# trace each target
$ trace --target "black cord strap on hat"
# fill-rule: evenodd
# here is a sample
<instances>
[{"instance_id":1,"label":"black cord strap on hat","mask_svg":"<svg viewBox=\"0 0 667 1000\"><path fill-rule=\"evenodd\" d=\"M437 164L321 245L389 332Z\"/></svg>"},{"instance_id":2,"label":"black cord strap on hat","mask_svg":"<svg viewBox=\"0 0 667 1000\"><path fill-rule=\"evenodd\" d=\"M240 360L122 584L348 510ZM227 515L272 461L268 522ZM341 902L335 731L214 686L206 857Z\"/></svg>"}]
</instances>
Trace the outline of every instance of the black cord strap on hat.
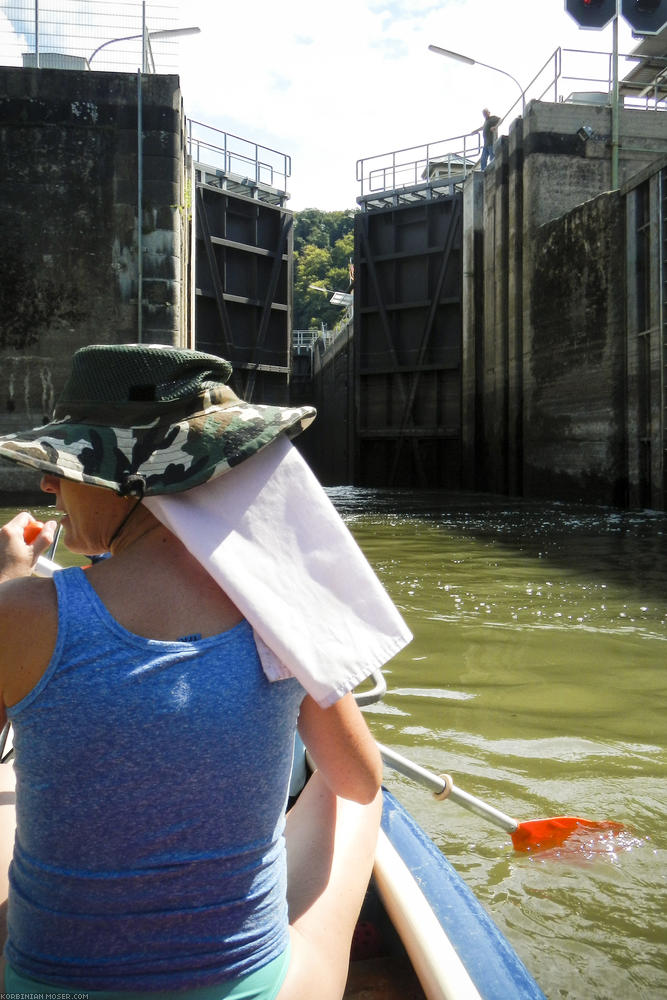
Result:
<instances>
[{"instance_id":1,"label":"black cord strap on hat","mask_svg":"<svg viewBox=\"0 0 667 1000\"><path fill-rule=\"evenodd\" d=\"M143 476L135 474L127 474L119 490L121 496L129 497L134 494L137 498L136 502L122 520L114 532L108 544L109 551L113 543L119 535L128 522L130 518L142 501L146 488L146 482Z\"/></svg>"},{"instance_id":2,"label":"black cord strap on hat","mask_svg":"<svg viewBox=\"0 0 667 1000\"><path fill-rule=\"evenodd\" d=\"M124 518L123 518L110 539L107 547L109 551L113 543L119 535L141 503L141 498L138 498Z\"/></svg>"}]
</instances>

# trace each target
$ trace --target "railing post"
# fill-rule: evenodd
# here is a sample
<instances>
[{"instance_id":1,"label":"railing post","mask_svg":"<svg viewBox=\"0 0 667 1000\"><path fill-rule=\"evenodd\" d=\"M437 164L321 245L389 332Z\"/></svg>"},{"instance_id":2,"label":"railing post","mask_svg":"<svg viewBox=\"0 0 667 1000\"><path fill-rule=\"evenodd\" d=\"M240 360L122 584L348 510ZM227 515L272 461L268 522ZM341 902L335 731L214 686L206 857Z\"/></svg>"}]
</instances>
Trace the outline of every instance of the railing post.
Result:
<instances>
[{"instance_id":1,"label":"railing post","mask_svg":"<svg viewBox=\"0 0 667 1000\"><path fill-rule=\"evenodd\" d=\"M38 0L35 0L35 49L36 65L38 69L40 65L39 50L39 5Z\"/></svg>"},{"instance_id":2,"label":"railing post","mask_svg":"<svg viewBox=\"0 0 667 1000\"><path fill-rule=\"evenodd\" d=\"M143 204L143 112L142 73L138 70L137 77L137 343L142 343L143 337Z\"/></svg>"},{"instance_id":3,"label":"railing post","mask_svg":"<svg viewBox=\"0 0 667 1000\"><path fill-rule=\"evenodd\" d=\"M147 74L147 48L146 41L147 43L146 26L146 5L145 0L142 0L142 72Z\"/></svg>"},{"instance_id":4,"label":"railing post","mask_svg":"<svg viewBox=\"0 0 667 1000\"><path fill-rule=\"evenodd\" d=\"M613 22L613 60L612 67L613 71L612 92L612 149L611 172L611 190L617 190L619 185L619 152L620 140L619 135L620 131L619 124L619 77L618 68L619 64L618 47L618 28L620 12L620 0L616 0L616 12Z\"/></svg>"}]
</instances>

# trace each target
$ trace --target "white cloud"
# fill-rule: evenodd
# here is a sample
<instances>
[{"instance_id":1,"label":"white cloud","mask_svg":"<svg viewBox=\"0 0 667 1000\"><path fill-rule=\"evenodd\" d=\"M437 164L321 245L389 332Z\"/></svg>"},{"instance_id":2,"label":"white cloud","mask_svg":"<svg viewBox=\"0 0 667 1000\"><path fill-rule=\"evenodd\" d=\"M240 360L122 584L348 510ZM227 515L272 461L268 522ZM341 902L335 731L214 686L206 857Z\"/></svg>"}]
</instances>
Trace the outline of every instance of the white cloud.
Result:
<instances>
[{"instance_id":1,"label":"white cloud","mask_svg":"<svg viewBox=\"0 0 667 1000\"><path fill-rule=\"evenodd\" d=\"M0 12L0 38L2 39L3 57L3 62L6 65L17 66L22 66L22 53L30 50L27 42L25 36L18 31L4 12Z\"/></svg>"},{"instance_id":2,"label":"white cloud","mask_svg":"<svg viewBox=\"0 0 667 1000\"><path fill-rule=\"evenodd\" d=\"M359 191L354 168L359 158L462 134L478 127L484 105L502 116L521 93L512 79L481 66L470 66L428 53L429 42L463 53L510 73L524 88L559 47L610 52L612 44L611 27L601 31L582 31L565 11L563 0L476 0L337 0L336 4L313 0L254 0L253 5L222 4L217 0L192 0L182 6L182 23L200 25L201 35L181 40L179 65L186 115L285 152L292 158L291 207L314 206L327 209L353 207ZM626 53L636 45L626 25L620 22L620 49ZM570 89L605 89L590 83Z\"/></svg>"}]
</instances>

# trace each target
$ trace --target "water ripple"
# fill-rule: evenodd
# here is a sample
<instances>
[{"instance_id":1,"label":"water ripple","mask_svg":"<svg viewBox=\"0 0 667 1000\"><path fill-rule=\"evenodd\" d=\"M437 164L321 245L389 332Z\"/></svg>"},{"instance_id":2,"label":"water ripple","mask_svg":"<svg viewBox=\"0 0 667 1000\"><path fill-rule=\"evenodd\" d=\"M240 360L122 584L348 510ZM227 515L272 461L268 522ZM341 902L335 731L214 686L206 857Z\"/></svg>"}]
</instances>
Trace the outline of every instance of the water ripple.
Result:
<instances>
[{"instance_id":1,"label":"water ripple","mask_svg":"<svg viewBox=\"0 0 667 1000\"><path fill-rule=\"evenodd\" d=\"M391 693L391 697L401 697L407 696L460 701L470 700L476 697L474 693L434 688L392 688Z\"/></svg>"}]
</instances>

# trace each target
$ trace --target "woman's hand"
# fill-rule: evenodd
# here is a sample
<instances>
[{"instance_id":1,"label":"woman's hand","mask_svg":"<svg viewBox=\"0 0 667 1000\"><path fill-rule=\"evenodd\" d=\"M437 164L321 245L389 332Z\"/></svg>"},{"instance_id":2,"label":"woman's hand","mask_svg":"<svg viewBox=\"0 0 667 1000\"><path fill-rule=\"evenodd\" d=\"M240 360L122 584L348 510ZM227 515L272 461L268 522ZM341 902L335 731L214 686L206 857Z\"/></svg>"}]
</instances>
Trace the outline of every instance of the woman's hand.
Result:
<instances>
[{"instance_id":1,"label":"woman's hand","mask_svg":"<svg viewBox=\"0 0 667 1000\"><path fill-rule=\"evenodd\" d=\"M56 521L47 521L32 542L25 542L24 531L34 520L30 514L22 511L0 528L0 583L13 579L30 576L38 558L53 542L57 525Z\"/></svg>"}]
</instances>

